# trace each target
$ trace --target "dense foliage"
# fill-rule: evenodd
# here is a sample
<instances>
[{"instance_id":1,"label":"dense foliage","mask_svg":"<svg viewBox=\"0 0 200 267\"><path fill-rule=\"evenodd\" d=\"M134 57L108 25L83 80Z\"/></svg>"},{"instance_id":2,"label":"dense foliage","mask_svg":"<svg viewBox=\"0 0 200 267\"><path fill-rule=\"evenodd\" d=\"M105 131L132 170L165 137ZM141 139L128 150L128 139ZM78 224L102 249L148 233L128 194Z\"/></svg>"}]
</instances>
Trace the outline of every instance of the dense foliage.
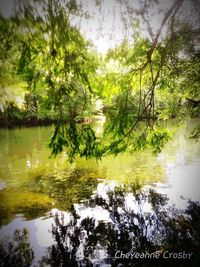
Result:
<instances>
[{"instance_id":1,"label":"dense foliage","mask_svg":"<svg viewBox=\"0 0 200 267\"><path fill-rule=\"evenodd\" d=\"M55 122L55 131L50 142L50 146L54 155L66 149L70 161L74 161L75 155L100 158L107 153L118 153L127 150L132 151L150 147L154 153L160 152L165 143L171 138L168 131L160 127L158 121L172 118L199 117L200 113L199 82L200 56L199 44L200 32L198 23L199 19L199 1L174 0L172 6L163 11L163 18L157 31L153 32L149 22L146 18L150 10L156 5L157 1L146 1L139 11L134 13L137 18L142 17L147 24L149 36L143 36L139 23L133 23L134 33L131 37L125 39L113 49L108 51L105 57L98 54L91 43L85 39L78 28L72 25L72 18L80 18L86 15L78 1L59 1L46 0L42 1L18 2L15 13L10 18L0 17L1 30L0 71L0 107L1 123L8 126L23 121L29 122L37 120ZM90 121L97 112L95 104L98 99L103 103L103 111L107 118L103 136L97 136L92 126L86 122ZM189 4L191 8L190 19L181 15L187 10ZM198 139L200 132L196 127L192 136Z\"/></svg>"}]
</instances>

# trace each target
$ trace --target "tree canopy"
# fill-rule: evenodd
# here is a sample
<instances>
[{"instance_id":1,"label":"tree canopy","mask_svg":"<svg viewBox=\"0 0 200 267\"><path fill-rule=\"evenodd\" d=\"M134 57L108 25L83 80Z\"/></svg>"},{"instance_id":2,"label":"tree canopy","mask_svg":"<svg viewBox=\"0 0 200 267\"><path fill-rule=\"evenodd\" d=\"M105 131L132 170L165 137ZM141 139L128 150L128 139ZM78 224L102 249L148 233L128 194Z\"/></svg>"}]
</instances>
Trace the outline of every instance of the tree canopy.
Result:
<instances>
[{"instance_id":1,"label":"tree canopy","mask_svg":"<svg viewBox=\"0 0 200 267\"><path fill-rule=\"evenodd\" d=\"M199 77L200 61L200 51L199 47L200 29L198 24L200 13L200 1L175 0L167 7L160 11L162 18L156 30L151 24L150 14L158 5L159 0L139 1L139 7L135 8L131 7L129 1L117 1L127 13L122 14L123 25L133 34L124 37L123 41L103 55L97 51L91 41L87 40L78 26L73 23L73 18L90 18L83 8L83 2L74 0L66 1L39 0L37 1L20 1L16 3L15 10L10 17L0 16L1 31L0 70L0 101L1 117L6 118L50 118L55 121L55 130L50 142L50 146L54 155L66 150L71 162L78 155L88 158L93 157L99 158L108 153L117 154L126 150L132 151L146 148L150 148L155 153L160 152L164 145L170 138L170 134L168 130L161 127L159 121L171 118L199 117L200 113ZM97 113L96 106L96 100L103 102L103 112L106 117L106 122L103 135L99 136L95 133L93 126L87 123ZM193 130L192 137L198 139L200 134L200 127ZM141 27L142 23L147 26L145 33ZM103 5L103 1L96 1L97 6Z\"/></svg>"}]
</instances>

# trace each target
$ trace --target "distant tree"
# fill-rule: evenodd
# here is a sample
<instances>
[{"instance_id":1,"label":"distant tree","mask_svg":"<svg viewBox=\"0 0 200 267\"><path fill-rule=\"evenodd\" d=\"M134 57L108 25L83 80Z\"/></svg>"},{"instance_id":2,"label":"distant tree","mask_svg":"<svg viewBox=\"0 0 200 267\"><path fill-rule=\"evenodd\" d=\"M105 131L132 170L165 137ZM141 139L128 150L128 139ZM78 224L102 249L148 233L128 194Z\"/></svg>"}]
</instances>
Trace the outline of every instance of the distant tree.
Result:
<instances>
[{"instance_id":1,"label":"distant tree","mask_svg":"<svg viewBox=\"0 0 200 267\"><path fill-rule=\"evenodd\" d=\"M150 13L159 5L155 0L139 2L139 8L133 7L129 1L120 1L123 19L125 28L132 27L134 36L127 38L113 49L108 52L105 58L99 56L90 42L86 40L77 27L72 25L72 18L88 17L87 13L82 9L82 1L63 1L41 0L39 1L17 1L15 13L8 19L1 17L2 30L1 35L1 45L0 80L1 84L0 107L2 112L9 103L16 106L16 94L21 90L25 101L23 108L30 110L24 116L32 115L41 118L51 117L57 121L54 133L50 142L50 146L54 155L66 150L71 163L76 156L100 158L107 153L117 154L127 150L132 151L147 148L156 153L160 152L165 144L171 137L169 132L159 126L159 121L171 118L199 117L200 113L199 96L199 40L200 36L199 21L199 1L175 0L167 9L160 11L163 17L157 30L151 25ZM85 122L85 118L91 118L95 111L95 103L97 99L103 100L104 110L107 120L103 137L97 137L91 125L77 122ZM148 34L144 37L140 25L141 20L146 24ZM195 129L193 135L197 140L199 136L199 128ZM102 2L96 1L97 5L101 6Z\"/></svg>"}]
</instances>

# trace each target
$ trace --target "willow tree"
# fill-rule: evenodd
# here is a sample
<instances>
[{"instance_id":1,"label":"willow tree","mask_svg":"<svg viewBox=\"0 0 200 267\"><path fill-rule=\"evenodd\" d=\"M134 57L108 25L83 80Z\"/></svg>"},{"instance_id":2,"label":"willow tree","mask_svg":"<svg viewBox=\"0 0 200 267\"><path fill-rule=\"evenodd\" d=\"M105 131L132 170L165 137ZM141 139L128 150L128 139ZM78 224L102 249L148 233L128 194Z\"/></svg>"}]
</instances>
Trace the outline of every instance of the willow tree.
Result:
<instances>
[{"instance_id":1,"label":"willow tree","mask_svg":"<svg viewBox=\"0 0 200 267\"><path fill-rule=\"evenodd\" d=\"M37 100L44 110L53 113L57 121L50 145L53 154L58 154L65 148L71 162L76 156L93 157L99 158L108 153L117 153L127 150L135 150L150 147L155 153L160 151L169 138L169 132L158 127L158 120L182 115L199 116L199 36L200 32L198 22L199 16L198 1L174 0L171 6L162 12L162 18L156 31L151 27L150 10L157 5L157 1L142 1L139 9L131 7L129 1L118 1L127 12L123 15L123 21L132 23L125 26L134 27L133 39L128 38L107 53L104 64L89 42L85 39L78 28L72 25L72 18L88 15L81 8L82 1L37 0L39 1L19 1L14 15L5 22L11 23L12 39L9 59L14 58L11 62L12 70L19 79L26 84L28 92L37 96ZM91 126L87 124L78 124L82 119L91 115L94 107L94 101L97 96L104 102L107 119L107 125L105 131L105 136L97 137ZM191 21L181 15L188 7L188 2L193 8ZM145 22L149 36L141 35L138 21ZM194 137L198 137L199 129L194 132ZM108 68L109 65L115 65L116 69ZM4 40L3 44L5 52L7 44ZM102 1L96 1L99 6Z\"/></svg>"},{"instance_id":2,"label":"willow tree","mask_svg":"<svg viewBox=\"0 0 200 267\"><path fill-rule=\"evenodd\" d=\"M12 19L8 20L0 14L0 29L1 27L0 36L0 112L4 112L8 106L11 102L17 105L21 103L19 103L20 96L23 100L23 96L26 85L22 80L17 74L16 69L16 63L19 57L19 53L17 45L17 41L15 33L16 33L17 26Z\"/></svg>"},{"instance_id":3,"label":"willow tree","mask_svg":"<svg viewBox=\"0 0 200 267\"><path fill-rule=\"evenodd\" d=\"M16 61L11 65L17 77L26 84L26 88L29 94L36 96L36 102L41 105L44 111L52 112L57 120L55 130L50 143L52 149L52 153L56 155L62 151L63 147L67 147L68 156L71 162L77 154L88 157L96 153L96 138L94 132L90 126L76 123L86 117L90 117L93 107L93 101L94 95L93 90L90 84L91 77L94 76L98 65L98 57L91 43L84 38L77 27L71 25L70 16L84 15L80 8L75 1L49 1L19 1L16 6L16 10L12 17L7 19L7 23L11 23L16 27L12 37L17 41L12 44L17 51Z\"/></svg>"},{"instance_id":4,"label":"willow tree","mask_svg":"<svg viewBox=\"0 0 200 267\"><path fill-rule=\"evenodd\" d=\"M116 153L126 150L135 150L148 147L153 149L154 152L160 152L165 143L170 139L170 133L165 129L158 128L158 120L177 117L182 118L189 116L199 117L200 113L199 78L199 40L200 36L199 21L199 1L193 1L175 0L169 8L162 13L163 17L156 32L151 26L147 16L153 6L158 1L143 1L141 7L137 10L131 7L129 1L120 1L127 7L127 11L126 15L137 16L146 23L147 29L149 36L142 36L139 31L138 34L134 34L133 39L128 38L115 48L109 51L107 55L107 61L118 66L118 70L114 70L104 73L103 79L110 82L104 83L105 90L102 94L107 105L107 115L108 121L106 129L114 142L107 146L106 150ZM196 128L193 134L194 138L199 136L199 128ZM106 89L108 93L106 96Z\"/></svg>"}]
</instances>

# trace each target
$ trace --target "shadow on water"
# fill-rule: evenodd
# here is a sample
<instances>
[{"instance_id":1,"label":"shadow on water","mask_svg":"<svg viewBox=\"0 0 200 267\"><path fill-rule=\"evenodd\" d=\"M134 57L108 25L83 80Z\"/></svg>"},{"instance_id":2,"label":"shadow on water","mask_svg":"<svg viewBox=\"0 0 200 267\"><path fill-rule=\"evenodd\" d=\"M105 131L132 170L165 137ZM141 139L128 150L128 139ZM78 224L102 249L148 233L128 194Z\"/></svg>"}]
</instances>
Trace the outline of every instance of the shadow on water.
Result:
<instances>
[{"instance_id":1,"label":"shadow on water","mask_svg":"<svg viewBox=\"0 0 200 267\"><path fill-rule=\"evenodd\" d=\"M10 188L4 188L0 193L0 226L9 223L16 215L21 213L27 220L38 218L42 216L53 208L55 207L62 210L69 210L73 202L74 203L80 203L82 200L90 198L99 181L93 177L97 174L87 168L83 169L61 170L50 175L46 176L39 175L30 180L26 183L22 184L19 190L14 189Z\"/></svg>"},{"instance_id":2,"label":"shadow on water","mask_svg":"<svg viewBox=\"0 0 200 267\"><path fill-rule=\"evenodd\" d=\"M51 135L52 127L41 127L10 130L0 130L0 227L13 221L18 215L22 215L25 219L29 220L43 216L52 209L56 208L62 210L68 211L73 203L79 203L83 200L89 198L102 180L108 183L129 184L133 182L139 182L141 186L157 184L165 184L165 192L168 190L171 195L169 197L177 204L180 195L187 196L194 200L199 200L199 168L200 146L186 138L191 129L194 122L188 122L178 129L176 135L173 140L167 144L164 150L157 156L152 154L148 151L129 153L124 153L114 158L110 154L97 163L94 159L86 160L78 157L72 165L67 162L67 153L64 152L55 159L49 158L50 152L47 146L48 140ZM170 131L174 129L175 121L166 124Z\"/></svg>"},{"instance_id":3,"label":"shadow on water","mask_svg":"<svg viewBox=\"0 0 200 267\"><path fill-rule=\"evenodd\" d=\"M199 266L200 230L200 204L194 201L199 200L199 146L185 139L185 128L183 127L172 142L168 144L161 154L157 157L152 157L148 154L135 153L130 155L124 154L114 159L109 156L97 164L91 160L87 162L79 158L72 166L67 165L65 154L60 155L57 159L48 159L49 152L44 145L44 141L49 133L49 128L8 132L2 137L0 158L1 162L0 175L0 223L2 236L9 235L6 239L0 240L0 267L9 266L35 266L39 267L46 266L139 266ZM181 210L170 205L178 203L170 199L175 195L182 195L186 199L191 198L194 202L188 202L187 207ZM165 192L169 198L152 190L140 189L146 185L151 186L156 182L161 183L160 193ZM12 235L13 229L27 227L30 233L18 230ZM157 258L146 258L147 253L160 256ZM57 210L57 215L49 218L48 213L54 214ZM127 184L123 187L114 187L116 184ZM130 186L131 181L135 184L138 180L138 186ZM193 253L189 261L188 253ZM103 186L102 180L108 185ZM169 258L164 259L163 255Z\"/></svg>"},{"instance_id":4,"label":"shadow on water","mask_svg":"<svg viewBox=\"0 0 200 267\"><path fill-rule=\"evenodd\" d=\"M51 246L47 248L45 253L37 266L62 266L64 267L77 266L170 266L199 266L200 254L200 203L189 201L186 210L178 210L174 207L168 205L168 198L164 195L158 193L151 189L145 191L141 191L136 188L129 189L120 187L116 187L112 190L108 190L103 196L97 193L83 204L71 207L70 217L66 218L64 213L60 212L55 215L54 223L52 226L51 232L56 242ZM1 242L0 250L1 254L1 262L0 266L30 266L34 254L27 240L27 232L20 234L15 232L12 238L18 242L10 243ZM99 219L95 215L95 210L100 210L108 215L103 219ZM88 216L84 211L94 211Z\"/></svg>"}]
</instances>

